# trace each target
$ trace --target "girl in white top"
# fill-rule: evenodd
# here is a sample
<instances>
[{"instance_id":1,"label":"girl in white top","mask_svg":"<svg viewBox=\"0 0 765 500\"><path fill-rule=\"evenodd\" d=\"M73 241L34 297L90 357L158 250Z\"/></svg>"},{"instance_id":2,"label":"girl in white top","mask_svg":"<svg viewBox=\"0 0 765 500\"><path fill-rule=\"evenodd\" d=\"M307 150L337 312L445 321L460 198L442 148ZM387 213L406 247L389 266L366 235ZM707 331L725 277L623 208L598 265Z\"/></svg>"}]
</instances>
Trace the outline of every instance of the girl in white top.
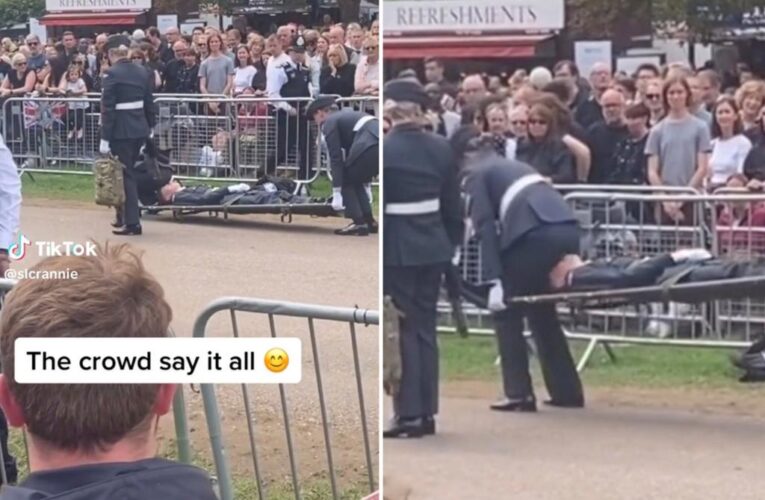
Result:
<instances>
[{"instance_id":1,"label":"girl in white top","mask_svg":"<svg viewBox=\"0 0 765 500\"><path fill-rule=\"evenodd\" d=\"M725 184L732 175L743 172L744 161L752 147L752 143L743 133L743 126L738 106L734 98L724 95L719 97L713 109L712 140L712 153L709 164L709 177L707 182L709 190L713 190Z\"/></svg>"},{"instance_id":2,"label":"girl in white top","mask_svg":"<svg viewBox=\"0 0 765 500\"><path fill-rule=\"evenodd\" d=\"M84 100L80 101L74 100L68 102L68 114L67 112L69 130L68 139L72 140L76 134L77 139L82 139L85 115L85 110L90 104ZM73 65L69 67L65 80L61 83L61 89L67 98L83 97L87 91L86 85L82 77L82 71L80 67Z\"/></svg>"},{"instance_id":3,"label":"girl in white top","mask_svg":"<svg viewBox=\"0 0 765 500\"><path fill-rule=\"evenodd\" d=\"M242 93L245 89L253 86L252 83L254 78L258 71L252 63L251 54L246 45L240 45L237 49L236 54L234 80L234 86L233 95L236 96Z\"/></svg>"}]
</instances>

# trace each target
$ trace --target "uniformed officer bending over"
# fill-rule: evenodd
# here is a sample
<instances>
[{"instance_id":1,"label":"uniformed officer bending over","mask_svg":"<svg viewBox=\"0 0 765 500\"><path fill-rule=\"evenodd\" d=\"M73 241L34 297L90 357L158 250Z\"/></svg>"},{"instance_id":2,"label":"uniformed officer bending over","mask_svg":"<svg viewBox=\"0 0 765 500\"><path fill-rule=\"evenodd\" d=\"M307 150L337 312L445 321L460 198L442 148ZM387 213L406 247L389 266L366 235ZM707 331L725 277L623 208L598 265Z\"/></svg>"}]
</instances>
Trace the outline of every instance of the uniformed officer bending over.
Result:
<instances>
[{"instance_id":1,"label":"uniformed officer bending over","mask_svg":"<svg viewBox=\"0 0 765 500\"><path fill-rule=\"evenodd\" d=\"M393 80L384 87L384 113L392 126L384 141L383 205L385 230L383 283L385 295L390 295L403 316L400 320L402 375L400 391L394 398L395 417L383 437L415 437L435 433L434 417L438 412L438 351L436 335L437 303L442 275L462 238L463 225L455 159L448 140L422 129L425 121L424 110L429 98L419 83L406 80Z\"/></svg>"},{"instance_id":2,"label":"uniformed officer bending over","mask_svg":"<svg viewBox=\"0 0 765 500\"><path fill-rule=\"evenodd\" d=\"M292 148L297 145L300 169L299 180L307 180L310 174L311 146L310 136L307 119L299 110L305 109L306 103L298 101L279 101L278 98L304 98L311 97L311 75L310 70L305 64L305 46L302 38L298 38L294 44L287 51L290 59L268 77L267 88L269 98L274 100L273 104L276 110L277 128L276 149L271 155L268 162L268 173L274 173L277 165L283 164Z\"/></svg>"},{"instance_id":3,"label":"uniformed officer bending over","mask_svg":"<svg viewBox=\"0 0 765 500\"><path fill-rule=\"evenodd\" d=\"M558 192L529 165L487 154L477 164L467 167L465 187L468 194L470 217L480 242L484 279L493 284L490 290L488 306L495 314L502 368L505 398L491 405L494 411L536 411L536 402L529 373L527 347L524 337L524 316L528 319L530 329L534 337L547 389L551 397L547 404L565 407L583 407L584 399L581 383L560 324L554 304L539 304L524 306L506 306L506 297L543 294L550 291L550 272L566 255L579 253L580 233L574 214Z\"/></svg>"},{"instance_id":4,"label":"uniformed officer bending over","mask_svg":"<svg viewBox=\"0 0 765 500\"><path fill-rule=\"evenodd\" d=\"M379 121L368 114L348 109L340 110L336 104L336 96L319 96L308 107L306 111L308 119L313 119L320 127L327 146L332 174L333 190L332 207L339 211L345 209L345 215L353 221L347 227L334 231L339 235L357 235L364 236L378 232L378 225L372 212L371 190L368 185L379 172Z\"/></svg>"},{"instance_id":5,"label":"uniformed officer bending over","mask_svg":"<svg viewBox=\"0 0 765 500\"><path fill-rule=\"evenodd\" d=\"M101 154L114 154L125 167L124 182L126 199L122 213L123 220L118 220L114 225L122 225L112 232L117 235L140 235L142 231L139 212L137 187L134 169L141 148L153 134L152 130L155 124L155 115L153 102L151 78L145 69L132 63L128 58L129 39L121 35L112 35L106 45L111 66L104 75L101 106L102 114L101 140L99 149Z\"/></svg>"}]
</instances>

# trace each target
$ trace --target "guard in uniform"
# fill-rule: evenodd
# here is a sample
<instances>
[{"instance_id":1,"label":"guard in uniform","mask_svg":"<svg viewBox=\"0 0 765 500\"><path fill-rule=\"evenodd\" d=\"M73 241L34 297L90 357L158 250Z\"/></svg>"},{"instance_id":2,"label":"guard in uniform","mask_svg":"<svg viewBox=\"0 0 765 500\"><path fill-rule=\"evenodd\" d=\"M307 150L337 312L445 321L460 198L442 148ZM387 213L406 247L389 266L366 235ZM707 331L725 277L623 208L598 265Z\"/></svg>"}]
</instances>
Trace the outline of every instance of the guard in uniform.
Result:
<instances>
[{"instance_id":1,"label":"guard in uniform","mask_svg":"<svg viewBox=\"0 0 765 500\"><path fill-rule=\"evenodd\" d=\"M527 347L524 337L524 317L528 319L530 329L534 337L546 385L551 398L547 404L565 407L583 407L584 399L581 383L553 304L539 304L526 306L506 305L506 297L543 294L550 291L550 272L566 255L579 254L580 233L574 214L559 193L529 165L487 154L478 163L467 167L465 187L468 195L470 217L480 244L484 279L491 284L488 306L495 314L502 368L505 398L491 405L494 411L536 411L536 402L529 373Z\"/></svg>"},{"instance_id":2,"label":"guard in uniform","mask_svg":"<svg viewBox=\"0 0 765 500\"><path fill-rule=\"evenodd\" d=\"M105 47L112 66L104 75L102 80L101 121L101 140L99 149L101 154L113 154L124 166L125 205L114 225L116 229L112 232L117 235L138 235L142 233L138 201L138 192L135 171L135 165L139 157L140 150L153 135L153 128L155 124L155 115L152 91L152 80L145 69L132 63L128 58L129 39L122 35L111 35Z\"/></svg>"},{"instance_id":3,"label":"guard in uniform","mask_svg":"<svg viewBox=\"0 0 765 500\"><path fill-rule=\"evenodd\" d=\"M332 204L336 211L345 209L345 215L353 221L345 228L334 231L339 235L357 235L364 236L378 232L378 225L372 212L371 190L369 186L373 178L379 174L379 121L371 115L349 109L339 110L334 96L318 96L307 108L306 115L320 126L329 155L333 186Z\"/></svg>"},{"instance_id":4,"label":"guard in uniform","mask_svg":"<svg viewBox=\"0 0 765 500\"><path fill-rule=\"evenodd\" d=\"M291 149L297 145L300 169L299 180L305 180L309 179L312 154L310 135L307 118L299 110L305 107L305 103L297 101L278 101L274 104L277 124L277 144L267 163L269 175L275 173L276 166L284 163ZM278 80L275 85L280 88L279 96L283 98L306 98L311 97L311 71L305 64L305 47L302 37L298 37L294 45L289 48L287 52L291 60L283 65L280 71L276 73Z\"/></svg>"},{"instance_id":5,"label":"guard in uniform","mask_svg":"<svg viewBox=\"0 0 765 500\"><path fill-rule=\"evenodd\" d=\"M400 342L402 361L401 388L394 398L395 417L384 433L385 438L414 437L435 433L434 417L438 411L438 351L436 333L437 303L442 276L462 238L463 224L455 158L447 139L424 130L424 109L429 99L422 86L415 81L398 79L390 82L384 88L386 117L392 126L384 141L383 209L385 233L383 253L384 262L383 283L385 295L390 295L403 316L400 320Z\"/></svg>"}]
</instances>

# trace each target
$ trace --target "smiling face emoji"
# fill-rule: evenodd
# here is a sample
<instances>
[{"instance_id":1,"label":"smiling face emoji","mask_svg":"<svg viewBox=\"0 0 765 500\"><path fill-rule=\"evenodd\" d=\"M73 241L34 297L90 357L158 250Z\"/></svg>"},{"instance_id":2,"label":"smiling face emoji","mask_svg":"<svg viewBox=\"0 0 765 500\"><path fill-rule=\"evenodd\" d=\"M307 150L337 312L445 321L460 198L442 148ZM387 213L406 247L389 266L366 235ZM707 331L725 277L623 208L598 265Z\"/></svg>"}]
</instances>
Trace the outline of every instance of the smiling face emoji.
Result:
<instances>
[{"instance_id":1,"label":"smiling face emoji","mask_svg":"<svg viewBox=\"0 0 765 500\"><path fill-rule=\"evenodd\" d=\"M286 369L289 363L289 358L286 352L280 348L273 348L266 353L264 361L267 369L272 372L276 373L281 372Z\"/></svg>"}]
</instances>

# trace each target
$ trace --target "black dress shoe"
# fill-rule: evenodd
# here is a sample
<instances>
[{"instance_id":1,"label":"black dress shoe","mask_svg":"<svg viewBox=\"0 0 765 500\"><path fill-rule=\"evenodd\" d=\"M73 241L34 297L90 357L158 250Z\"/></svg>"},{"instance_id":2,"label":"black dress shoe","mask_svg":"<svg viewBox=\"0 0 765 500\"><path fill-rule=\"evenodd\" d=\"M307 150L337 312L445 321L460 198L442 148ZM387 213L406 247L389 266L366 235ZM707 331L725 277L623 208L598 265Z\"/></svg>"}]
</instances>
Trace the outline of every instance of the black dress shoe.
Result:
<instances>
[{"instance_id":1,"label":"black dress shoe","mask_svg":"<svg viewBox=\"0 0 765 500\"><path fill-rule=\"evenodd\" d=\"M537 412L536 401L534 398L515 399L503 398L490 405L491 410L497 411L514 412Z\"/></svg>"},{"instance_id":2,"label":"black dress shoe","mask_svg":"<svg viewBox=\"0 0 765 500\"><path fill-rule=\"evenodd\" d=\"M352 223L344 228L340 229L334 231L336 235L347 236L369 236L369 227L365 224L360 224Z\"/></svg>"},{"instance_id":3,"label":"black dress shoe","mask_svg":"<svg viewBox=\"0 0 765 500\"><path fill-rule=\"evenodd\" d=\"M124 225L122 221L118 219L116 219L111 222L111 226L114 228L122 228Z\"/></svg>"},{"instance_id":4,"label":"black dress shoe","mask_svg":"<svg viewBox=\"0 0 765 500\"><path fill-rule=\"evenodd\" d=\"M378 223L374 220L373 219L366 222L370 234L378 234L379 232L379 227Z\"/></svg>"},{"instance_id":5,"label":"black dress shoe","mask_svg":"<svg viewBox=\"0 0 765 500\"><path fill-rule=\"evenodd\" d=\"M430 416L422 417L422 425L423 435L436 435L436 425L434 417Z\"/></svg>"},{"instance_id":6,"label":"black dress shoe","mask_svg":"<svg viewBox=\"0 0 765 500\"><path fill-rule=\"evenodd\" d=\"M394 418L391 423L391 426L383 431L383 438L419 438L424 435L424 431L422 419L408 419Z\"/></svg>"},{"instance_id":7,"label":"black dress shoe","mask_svg":"<svg viewBox=\"0 0 765 500\"><path fill-rule=\"evenodd\" d=\"M126 236L137 235L142 235L142 228L140 225L136 225L132 226L128 225L129 226L124 226L118 229L113 230L112 233L116 235Z\"/></svg>"},{"instance_id":8,"label":"black dress shoe","mask_svg":"<svg viewBox=\"0 0 765 500\"><path fill-rule=\"evenodd\" d=\"M564 408L584 408L584 400L576 400L568 401L549 399L551 400L545 400L544 404L548 406Z\"/></svg>"}]
</instances>

